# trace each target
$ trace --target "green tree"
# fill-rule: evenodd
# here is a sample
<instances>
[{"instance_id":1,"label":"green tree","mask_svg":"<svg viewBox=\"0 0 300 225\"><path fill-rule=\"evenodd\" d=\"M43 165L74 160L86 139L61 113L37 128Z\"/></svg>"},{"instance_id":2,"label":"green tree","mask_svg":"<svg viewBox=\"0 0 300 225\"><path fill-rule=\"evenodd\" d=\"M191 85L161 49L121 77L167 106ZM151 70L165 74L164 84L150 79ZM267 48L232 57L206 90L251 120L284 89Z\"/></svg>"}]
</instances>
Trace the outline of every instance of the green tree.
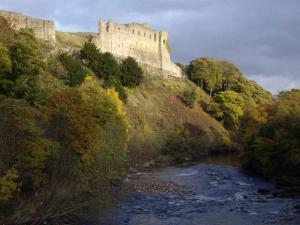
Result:
<instances>
[{"instance_id":1,"label":"green tree","mask_svg":"<svg viewBox=\"0 0 300 225\"><path fill-rule=\"evenodd\" d=\"M124 86L132 88L138 86L139 86L143 79L143 73L142 69L138 64L135 59L131 57L127 57L122 63L121 66L121 81Z\"/></svg>"},{"instance_id":2,"label":"green tree","mask_svg":"<svg viewBox=\"0 0 300 225\"><path fill-rule=\"evenodd\" d=\"M7 48L0 43L0 94L9 94L14 84L13 83L9 78L11 78L12 66L12 64L10 56Z\"/></svg>"},{"instance_id":3,"label":"green tree","mask_svg":"<svg viewBox=\"0 0 300 225\"><path fill-rule=\"evenodd\" d=\"M221 74L218 65L215 60L214 60L204 57L193 60L190 64L188 70L189 78L202 88L203 88L212 96L213 92L221 88Z\"/></svg>"},{"instance_id":4,"label":"green tree","mask_svg":"<svg viewBox=\"0 0 300 225\"><path fill-rule=\"evenodd\" d=\"M66 69L68 72L68 80L67 78L66 84L72 87L78 86L82 84L86 77L90 72L87 68L81 65L80 62L75 59L70 55L66 54L68 53L63 53L58 56L58 57L60 61Z\"/></svg>"},{"instance_id":5,"label":"green tree","mask_svg":"<svg viewBox=\"0 0 300 225\"><path fill-rule=\"evenodd\" d=\"M231 129L237 129L240 121L244 113L244 108L245 104L243 98L239 96L239 94L233 91L229 90L221 92L220 92L213 97L213 101L212 103L208 105L207 110L210 114L218 120L223 122L224 126Z\"/></svg>"},{"instance_id":6,"label":"green tree","mask_svg":"<svg viewBox=\"0 0 300 225\"><path fill-rule=\"evenodd\" d=\"M80 51L80 58L83 62L84 66L85 65L91 69L97 74L99 75L99 73L101 69L100 67L102 63L101 55L102 57L102 55L99 50L94 43L90 42L86 42Z\"/></svg>"},{"instance_id":7,"label":"green tree","mask_svg":"<svg viewBox=\"0 0 300 225\"><path fill-rule=\"evenodd\" d=\"M121 74L120 67L118 63L114 57L111 53L105 52L107 53L102 54L101 58L100 67L99 67L100 69L99 74L101 79L107 80L111 77L114 77L120 79Z\"/></svg>"},{"instance_id":8,"label":"green tree","mask_svg":"<svg viewBox=\"0 0 300 225\"><path fill-rule=\"evenodd\" d=\"M44 69L45 65L43 61L43 55L41 42L35 38L33 31L25 29L18 32L10 48L10 52L12 61L12 73L15 80L21 76L37 76L41 74Z\"/></svg>"}]
</instances>

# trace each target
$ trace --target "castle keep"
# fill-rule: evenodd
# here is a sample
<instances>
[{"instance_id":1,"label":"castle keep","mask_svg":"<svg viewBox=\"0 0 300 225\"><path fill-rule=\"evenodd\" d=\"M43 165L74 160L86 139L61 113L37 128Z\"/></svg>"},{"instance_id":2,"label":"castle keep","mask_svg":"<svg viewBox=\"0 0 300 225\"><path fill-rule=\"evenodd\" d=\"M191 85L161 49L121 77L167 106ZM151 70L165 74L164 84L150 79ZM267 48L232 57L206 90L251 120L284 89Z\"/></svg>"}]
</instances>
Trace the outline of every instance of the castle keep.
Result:
<instances>
[{"instance_id":1,"label":"castle keep","mask_svg":"<svg viewBox=\"0 0 300 225\"><path fill-rule=\"evenodd\" d=\"M159 69L168 72L170 76L182 77L182 72L180 68L171 61L170 54L170 50L168 44L168 35L167 31L156 31L150 28L146 23L142 24L137 23L123 24L113 23L111 20L109 21L100 20L99 25L99 33L94 40L97 47L103 52L109 52L118 57L124 58L130 56L136 59L141 64Z\"/></svg>"},{"instance_id":2,"label":"castle keep","mask_svg":"<svg viewBox=\"0 0 300 225\"><path fill-rule=\"evenodd\" d=\"M99 33L92 35L93 40L97 47L103 52L109 52L118 58L122 59L129 56L135 58L140 63L147 74L169 76L184 78L181 69L171 61L170 53L170 49L168 45L168 35L167 31L156 31L152 29L145 23L142 24L138 23L120 24L109 21L100 20L99 25ZM7 18L15 29L30 28L32 29L38 38L52 42L54 45L56 42L56 34L54 21L38 19L18 13L0 10L0 16Z\"/></svg>"},{"instance_id":3,"label":"castle keep","mask_svg":"<svg viewBox=\"0 0 300 225\"><path fill-rule=\"evenodd\" d=\"M18 30L24 28L32 28L36 36L37 37L41 39L49 41L54 43L56 38L55 37L55 28L54 21L37 19L29 16L26 16L20 13L11 12L0 10L0 16L2 16L6 18L12 25L14 29Z\"/></svg>"}]
</instances>

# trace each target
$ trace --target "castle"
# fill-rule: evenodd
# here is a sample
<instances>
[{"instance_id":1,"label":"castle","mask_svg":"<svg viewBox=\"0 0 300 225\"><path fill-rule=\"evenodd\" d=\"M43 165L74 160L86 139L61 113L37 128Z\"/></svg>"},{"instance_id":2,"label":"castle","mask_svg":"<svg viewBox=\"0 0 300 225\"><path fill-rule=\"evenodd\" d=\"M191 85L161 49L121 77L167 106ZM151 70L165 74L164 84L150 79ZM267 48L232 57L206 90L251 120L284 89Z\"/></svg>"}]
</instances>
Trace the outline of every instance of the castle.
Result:
<instances>
[{"instance_id":1,"label":"castle","mask_svg":"<svg viewBox=\"0 0 300 225\"><path fill-rule=\"evenodd\" d=\"M99 25L99 33L93 35L93 41L100 50L102 52L109 52L118 58L122 59L129 56L134 58L141 64L143 69L149 74L175 77L179 78L183 78L184 76L181 69L171 61L170 50L168 43L168 31L156 31L152 29L145 23L141 24L137 23L122 24L114 23L110 20L108 21L100 20ZM15 29L28 28L32 29L38 38L49 41L55 45L56 42L55 27L54 21L44 20L38 19L18 13L0 10L0 15L8 19L12 24Z\"/></svg>"},{"instance_id":2,"label":"castle","mask_svg":"<svg viewBox=\"0 0 300 225\"><path fill-rule=\"evenodd\" d=\"M136 59L140 64L144 64L154 68L158 68L171 73L169 74L180 78L182 75L181 69L171 61L170 54L170 49L168 45L168 35L167 31L156 31L152 29L145 23L141 24L137 23L123 24L114 23L110 20L108 21L100 20L99 25L99 33L94 40L97 47L103 52L109 52L118 57L122 58L130 56Z\"/></svg>"}]
</instances>

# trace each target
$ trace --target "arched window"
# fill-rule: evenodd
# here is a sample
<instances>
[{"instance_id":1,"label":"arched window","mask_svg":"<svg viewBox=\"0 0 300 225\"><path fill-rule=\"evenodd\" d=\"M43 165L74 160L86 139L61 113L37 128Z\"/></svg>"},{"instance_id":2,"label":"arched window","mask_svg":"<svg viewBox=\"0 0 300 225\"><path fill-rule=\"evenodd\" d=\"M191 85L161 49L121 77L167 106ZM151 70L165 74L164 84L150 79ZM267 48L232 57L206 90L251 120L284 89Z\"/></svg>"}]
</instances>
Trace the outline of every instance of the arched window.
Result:
<instances>
[{"instance_id":1,"label":"arched window","mask_svg":"<svg viewBox=\"0 0 300 225\"><path fill-rule=\"evenodd\" d=\"M138 31L138 36L140 36L140 31Z\"/></svg>"},{"instance_id":2,"label":"arched window","mask_svg":"<svg viewBox=\"0 0 300 225\"><path fill-rule=\"evenodd\" d=\"M156 43L156 34L154 34L154 40Z\"/></svg>"},{"instance_id":3,"label":"arched window","mask_svg":"<svg viewBox=\"0 0 300 225\"><path fill-rule=\"evenodd\" d=\"M132 34L136 33L135 32L134 28L133 30L132 28Z\"/></svg>"}]
</instances>

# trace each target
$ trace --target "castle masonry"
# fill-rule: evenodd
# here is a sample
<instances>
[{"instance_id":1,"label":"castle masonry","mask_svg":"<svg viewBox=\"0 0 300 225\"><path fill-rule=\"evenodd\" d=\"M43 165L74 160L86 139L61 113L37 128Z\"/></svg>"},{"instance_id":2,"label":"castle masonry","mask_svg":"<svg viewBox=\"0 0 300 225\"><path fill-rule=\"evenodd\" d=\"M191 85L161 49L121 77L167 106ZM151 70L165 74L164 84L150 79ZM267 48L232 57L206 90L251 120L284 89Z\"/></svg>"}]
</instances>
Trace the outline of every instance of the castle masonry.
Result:
<instances>
[{"instance_id":1,"label":"castle masonry","mask_svg":"<svg viewBox=\"0 0 300 225\"><path fill-rule=\"evenodd\" d=\"M140 64L162 70L168 72L170 76L174 76L180 78L182 77L182 71L178 66L171 61L170 54L170 49L168 45L168 35L167 31L156 31L152 29L145 23L142 24L138 23L121 24L115 23L110 20L108 21L100 20L99 25L99 33L94 40L97 47L103 52L109 52L118 57L123 58L130 56L136 59Z\"/></svg>"},{"instance_id":2,"label":"castle masonry","mask_svg":"<svg viewBox=\"0 0 300 225\"><path fill-rule=\"evenodd\" d=\"M24 28L31 28L34 32L37 38L38 38L49 41L53 43L55 42L55 26L54 21L38 19L28 16L26 16L20 13L6 11L0 10L0 16L2 16L8 20L12 25L14 29L18 30Z\"/></svg>"}]
</instances>

